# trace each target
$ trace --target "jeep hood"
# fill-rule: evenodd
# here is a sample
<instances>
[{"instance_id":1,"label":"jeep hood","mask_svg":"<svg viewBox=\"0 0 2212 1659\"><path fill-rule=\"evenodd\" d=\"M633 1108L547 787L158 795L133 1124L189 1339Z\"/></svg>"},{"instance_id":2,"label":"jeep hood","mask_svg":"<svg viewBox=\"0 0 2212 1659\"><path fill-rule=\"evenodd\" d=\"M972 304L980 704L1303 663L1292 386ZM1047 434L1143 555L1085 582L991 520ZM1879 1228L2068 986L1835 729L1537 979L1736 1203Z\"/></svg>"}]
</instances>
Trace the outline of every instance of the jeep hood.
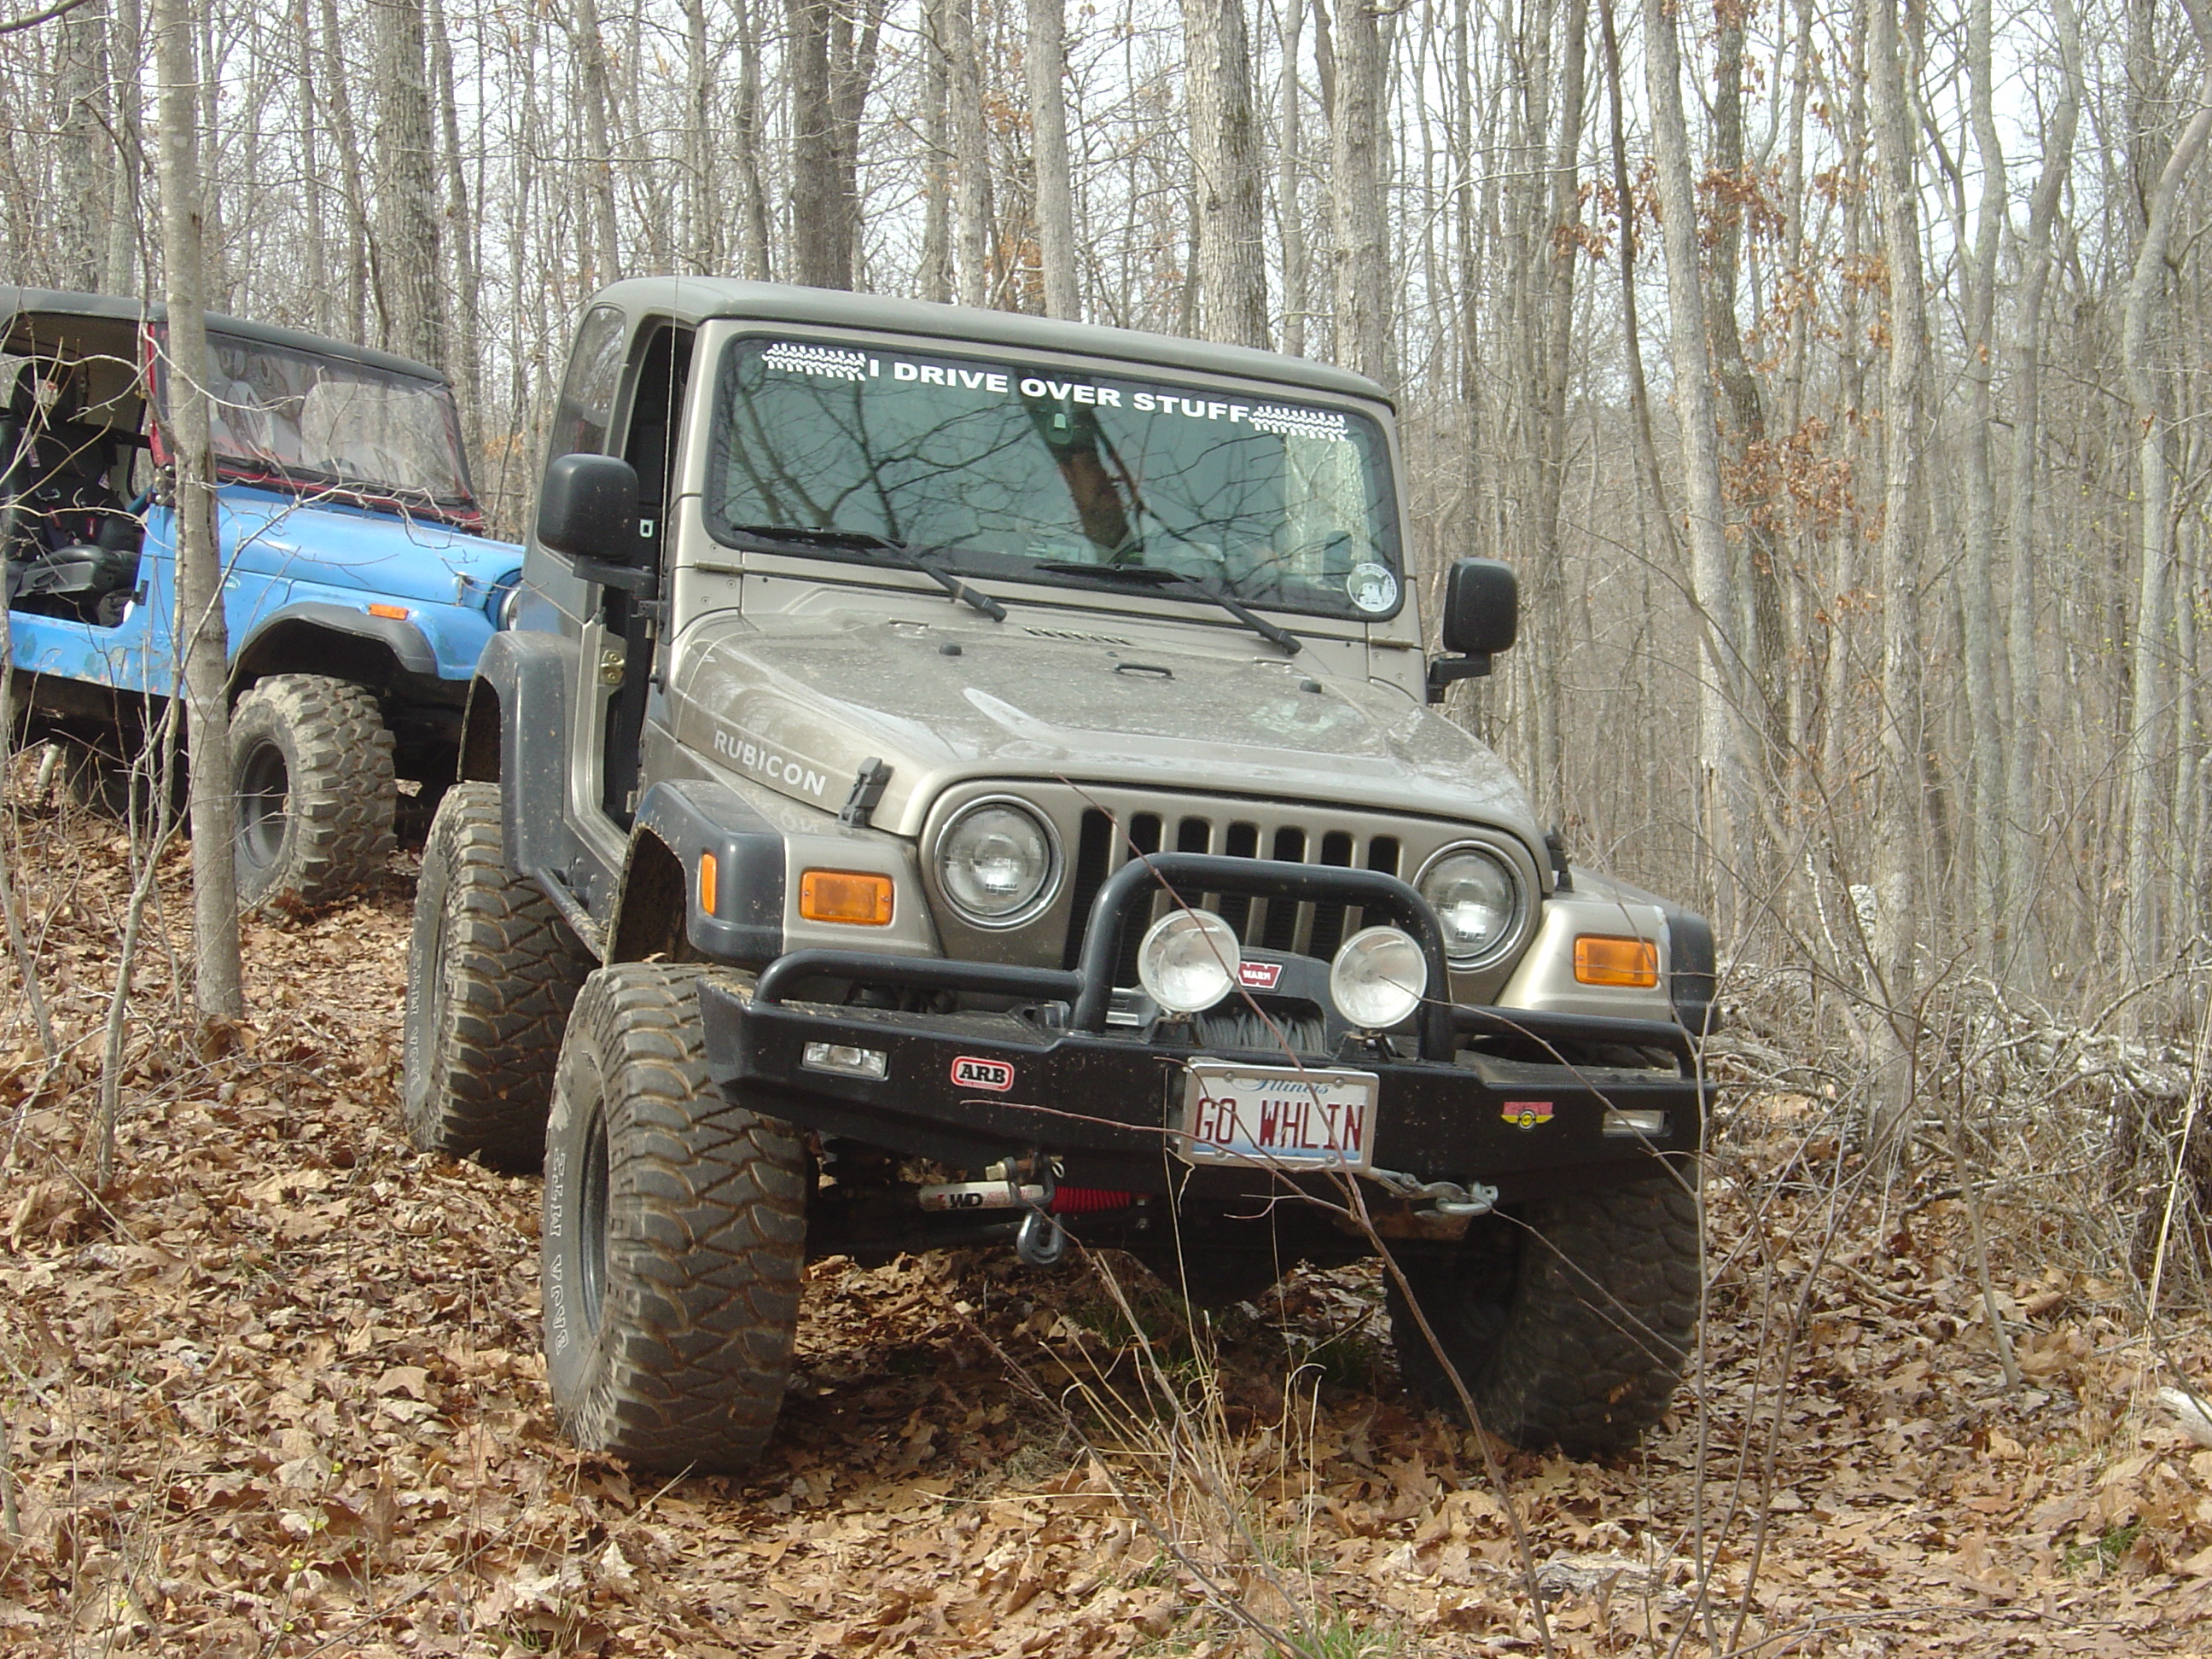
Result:
<instances>
[{"instance_id":1,"label":"jeep hood","mask_svg":"<svg viewBox=\"0 0 2212 1659\"><path fill-rule=\"evenodd\" d=\"M523 550L514 544L475 537L431 520L342 507L310 505L274 492L226 486L218 494L225 554L237 567L302 584L362 591L398 600L452 604L461 599L456 579L466 575L480 593L523 563Z\"/></svg>"},{"instance_id":2,"label":"jeep hood","mask_svg":"<svg viewBox=\"0 0 2212 1659\"><path fill-rule=\"evenodd\" d=\"M903 834L917 834L933 799L951 783L978 778L1048 778L1345 805L1498 824L1538 844L1532 811L1516 778L1484 744L1393 687L1316 674L1306 656L1287 662L1255 658L1254 648L1140 641L1115 644L1010 623L975 629L893 621L714 617L682 653L671 696L678 739L729 769L811 805L837 811L865 761L880 758L892 771L873 821Z\"/></svg>"}]
</instances>

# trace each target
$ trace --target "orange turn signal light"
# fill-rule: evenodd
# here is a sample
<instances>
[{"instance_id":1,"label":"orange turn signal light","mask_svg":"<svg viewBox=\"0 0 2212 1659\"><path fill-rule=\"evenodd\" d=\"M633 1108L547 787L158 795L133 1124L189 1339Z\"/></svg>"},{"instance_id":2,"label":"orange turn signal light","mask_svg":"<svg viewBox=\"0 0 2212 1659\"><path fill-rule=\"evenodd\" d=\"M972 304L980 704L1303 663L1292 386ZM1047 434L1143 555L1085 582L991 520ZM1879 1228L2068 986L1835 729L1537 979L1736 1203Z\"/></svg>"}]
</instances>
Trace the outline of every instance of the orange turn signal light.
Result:
<instances>
[{"instance_id":1,"label":"orange turn signal light","mask_svg":"<svg viewBox=\"0 0 2212 1659\"><path fill-rule=\"evenodd\" d=\"M889 876L873 873L811 869L803 872L800 885L799 914L811 921L868 926L888 926L893 916L893 882Z\"/></svg>"},{"instance_id":2,"label":"orange turn signal light","mask_svg":"<svg viewBox=\"0 0 2212 1659\"><path fill-rule=\"evenodd\" d=\"M367 607L368 613L379 617L397 620L407 620L412 613L406 607L383 603L371 603Z\"/></svg>"},{"instance_id":3,"label":"orange turn signal light","mask_svg":"<svg viewBox=\"0 0 2212 1659\"><path fill-rule=\"evenodd\" d=\"M1575 977L1578 982L1593 985L1638 988L1656 988L1658 979L1656 945L1651 941L1639 939L1602 936L1579 936L1575 945Z\"/></svg>"},{"instance_id":4,"label":"orange turn signal light","mask_svg":"<svg viewBox=\"0 0 2212 1659\"><path fill-rule=\"evenodd\" d=\"M714 915L718 908L718 861L713 852L701 854L698 863L698 899L701 910L708 915Z\"/></svg>"}]
</instances>

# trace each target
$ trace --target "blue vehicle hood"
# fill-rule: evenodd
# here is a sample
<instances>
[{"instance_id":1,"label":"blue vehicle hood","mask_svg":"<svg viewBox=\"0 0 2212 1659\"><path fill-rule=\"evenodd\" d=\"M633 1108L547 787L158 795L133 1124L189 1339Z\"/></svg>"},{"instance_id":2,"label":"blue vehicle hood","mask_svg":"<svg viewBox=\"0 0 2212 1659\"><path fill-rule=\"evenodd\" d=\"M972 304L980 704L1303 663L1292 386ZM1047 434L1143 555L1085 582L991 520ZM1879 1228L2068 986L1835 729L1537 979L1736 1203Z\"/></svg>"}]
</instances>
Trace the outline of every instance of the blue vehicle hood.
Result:
<instances>
[{"instance_id":1,"label":"blue vehicle hood","mask_svg":"<svg viewBox=\"0 0 2212 1659\"><path fill-rule=\"evenodd\" d=\"M225 553L234 567L299 583L368 591L392 599L448 604L466 602L457 579L466 576L478 595L523 562L523 550L516 544L472 536L431 520L334 506L313 506L276 493L230 485L219 491Z\"/></svg>"}]
</instances>

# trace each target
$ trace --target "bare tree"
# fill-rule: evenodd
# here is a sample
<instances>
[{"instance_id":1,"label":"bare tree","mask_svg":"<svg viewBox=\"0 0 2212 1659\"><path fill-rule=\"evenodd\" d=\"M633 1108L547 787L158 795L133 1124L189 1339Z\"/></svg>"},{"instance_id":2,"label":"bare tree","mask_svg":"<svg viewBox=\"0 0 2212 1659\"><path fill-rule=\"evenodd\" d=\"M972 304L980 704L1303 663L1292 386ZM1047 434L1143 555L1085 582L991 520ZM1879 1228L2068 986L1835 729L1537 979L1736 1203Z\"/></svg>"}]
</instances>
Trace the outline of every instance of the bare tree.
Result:
<instances>
[{"instance_id":1,"label":"bare tree","mask_svg":"<svg viewBox=\"0 0 2212 1659\"><path fill-rule=\"evenodd\" d=\"M1044 308L1048 316L1073 319L1080 317L1076 266L1076 234L1064 88L1066 67L1064 0L1027 0L1028 33L1024 58L1031 119L1033 160L1036 173L1036 210L1042 271Z\"/></svg>"},{"instance_id":2,"label":"bare tree","mask_svg":"<svg viewBox=\"0 0 2212 1659\"><path fill-rule=\"evenodd\" d=\"M175 451L174 506L179 590L176 635L183 642L185 695L190 737L197 1004L204 1019L236 1020L244 1015L228 750L228 658L222 576L216 534L208 394L211 362L205 332L201 174L196 100L198 76L189 0L155 0L153 20L159 88L159 149L167 297L167 379L170 431Z\"/></svg>"},{"instance_id":3,"label":"bare tree","mask_svg":"<svg viewBox=\"0 0 2212 1659\"><path fill-rule=\"evenodd\" d=\"M1191 109L1191 143L1204 332L1211 337L1264 349L1270 342L1264 252L1264 191L1261 172L1260 140L1253 100L1249 32L1243 0L1182 0L1187 75Z\"/></svg>"},{"instance_id":4,"label":"bare tree","mask_svg":"<svg viewBox=\"0 0 2212 1659\"><path fill-rule=\"evenodd\" d=\"M375 0L374 9L378 64L376 149L378 171L375 256L383 337L391 349L444 368L447 354L441 247L442 216L438 201L437 140L430 97L424 0Z\"/></svg>"},{"instance_id":5,"label":"bare tree","mask_svg":"<svg viewBox=\"0 0 2212 1659\"><path fill-rule=\"evenodd\" d=\"M1335 359L1340 365L1389 384L1392 377L1388 262L1383 195L1384 173L1382 125L1389 38L1377 9L1366 0L1347 0L1338 7L1334 35L1335 69L1331 113L1332 143L1331 213L1334 237Z\"/></svg>"}]
</instances>

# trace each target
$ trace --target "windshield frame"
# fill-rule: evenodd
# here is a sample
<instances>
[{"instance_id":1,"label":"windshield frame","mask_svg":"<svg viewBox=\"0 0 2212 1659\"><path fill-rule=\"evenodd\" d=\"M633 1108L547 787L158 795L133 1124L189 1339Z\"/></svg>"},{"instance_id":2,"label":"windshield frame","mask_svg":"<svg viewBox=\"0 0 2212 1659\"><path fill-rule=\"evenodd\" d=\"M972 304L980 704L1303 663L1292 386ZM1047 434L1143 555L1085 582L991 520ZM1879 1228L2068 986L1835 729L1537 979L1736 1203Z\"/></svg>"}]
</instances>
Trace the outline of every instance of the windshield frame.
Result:
<instances>
[{"instance_id":1,"label":"windshield frame","mask_svg":"<svg viewBox=\"0 0 2212 1659\"><path fill-rule=\"evenodd\" d=\"M304 466L289 465L270 457L241 455L219 447L213 453L216 482L269 489L300 498L305 505L334 503L375 511L425 517L472 533L482 532L486 522L474 486L452 382L438 376L410 374L362 360L333 343L331 349L286 341L270 341L211 326L208 331L210 353L224 348L325 362L368 384L407 384L436 395L461 494L442 495L383 480L362 480ZM170 356L165 346L166 322L148 325L152 390L152 428L157 463L168 460Z\"/></svg>"},{"instance_id":2,"label":"windshield frame","mask_svg":"<svg viewBox=\"0 0 2212 1659\"><path fill-rule=\"evenodd\" d=\"M690 447L699 468L685 493L696 493L702 525L716 544L752 559L805 561L883 571L881 555L826 545L806 554L765 553L746 545L746 532L723 516L730 507L715 474L727 453L723 420L736 379L735 356L747 347L785 342L896 358L946 361L1006 374L1014 384L1024 377L1071 380L1255 406L1273 404L1344 417L1363 429L1365 441L1357 445L1374 547L1396 582L1396 595L1388 608L1362 610L1349 599L1331 608L1284 602L1279 592L1252 593L1225 584L1188 576L1183 583L1139 590L1112 578L1113 567L1100 561L1104 578L1047 570L1050 555L975 554L959 546L916 543L946 570L973 580L1048 588L1055 603L1125 611L1134 600L1147 612L1164 601L1201 617L1218 605L1216 590L1262 611L1325 629L1386 628L1410 612L1413 578L1407 570L1396 432L1388 405L1285 380L1233 376L1138 357L1106 356L1082 350L1061 353L950 334L939 337L845 330L756 317L729 319L711 342L702 339L696 404L703 429Z\"/></svg>"}]
</instances>

